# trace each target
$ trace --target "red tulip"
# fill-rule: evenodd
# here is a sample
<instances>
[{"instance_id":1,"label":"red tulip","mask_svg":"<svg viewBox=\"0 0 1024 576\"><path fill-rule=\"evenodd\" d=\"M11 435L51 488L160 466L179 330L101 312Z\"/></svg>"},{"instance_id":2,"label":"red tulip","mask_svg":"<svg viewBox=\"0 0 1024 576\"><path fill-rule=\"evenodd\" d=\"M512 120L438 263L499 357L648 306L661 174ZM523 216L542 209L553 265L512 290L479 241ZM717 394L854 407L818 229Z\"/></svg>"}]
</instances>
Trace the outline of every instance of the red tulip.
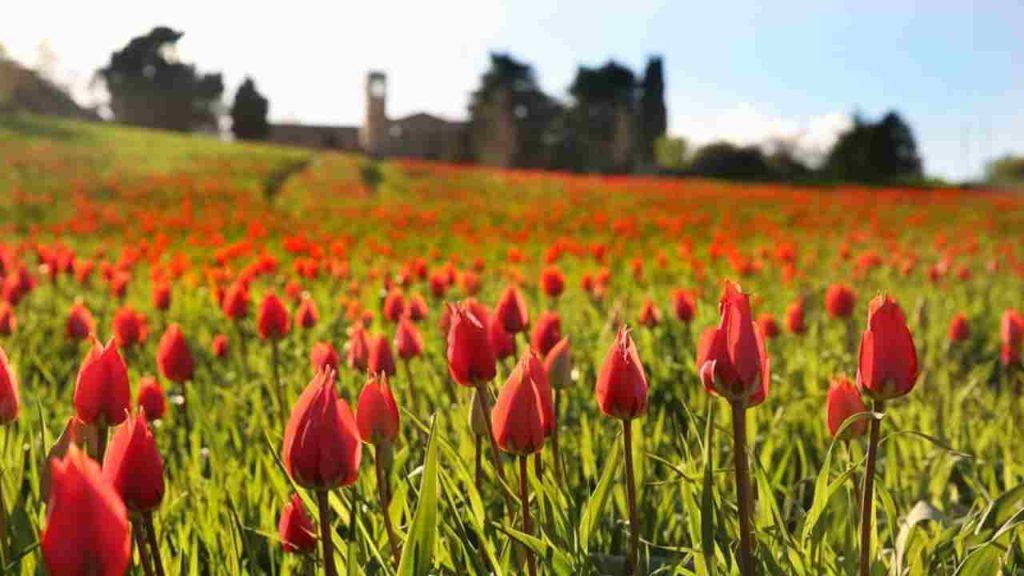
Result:
<instances>
[{"instance_id":1,"label":"red tulip","mask_svg":"<svg viewBox=\"0 0 1024 576\"><path fill-rule=\"evenodd\" d=\"M451 377L462 386L475 387L477 383L493 380L496 374L496 360L486 325L471 312L466 304L450 306L451 325L447 340L447 358Z\"/></svg>"},{"instance_id":2,"label":"red tulip","mask_svg":"<svg viewBox=\"0 0 1024 576\"><path fill-rule=\"evenodd\" d=\"M951 344L961 343L967 341L970 337L970 328L968 319L966 315L962 313L958 313L952 320L949 329L949 333L948 337Z\"/></svg>"},{"instance_id":3,"label":"red tulip","mask_svg":"<svg viewBox=\"0 0 1024 576\"><path fill-rule=\"evenodd\" d=\"M696 308L696 300L693 293L684 289L677 289L673 294L673 308L676 318L683 323L689 324L692 320L695 314Z\"/></svg>"},{"instance_id":4,"label":"red tulip","mask_svg":"<svg viewBox=\"0 0 1024 576\"><path fill-rule=\"evenodd\" d=\"M548 353L545 358L544 365L549 382L555 390L569 387L571 384L573 370L569 338L564 336Z\"/></svg>"},{"instance_id":5,"label":"red tulip","mask_svg":"<svg viewBox=\"0 0 1024 576\"><path fill-rule=\"evenodd\" d=\"M869 306L868 327L861 339L857 380L862 391L876 400L886 400L903 396L909 393L915 385L918 374L918 362L914 343L903 313L895 301L888 296L880 295L871 301Z\"/></svg>"},{"instance_id":6,"label":"red tulip","mask_svg":"<svg viewBox=\"0 0 1024 576\"><path fill-rule=\"evenodd\" d=\"M286 427L283 448L283 461L288 472L297 484L310 489L327 490L352 484L357 480L361 454L361 446L355 419L347 403L337 397L334 385L334 371L319 372L295 403Z\"/></svg>"},{"instance_id":7,"label":"red tulip","mask_svg":"<svg viewBox=\"0 0 1024 576\"><path fill-rule=\"evenodd\" d=\"M164 493L163 463L157 448L155 440L149 428L144 415L140 413L130 420L126 421L117 428L111 438L103 463L103 476L115 489L127 507L134 512L142 512L152 510L160 506Z\"/></svg>"},{"instance_id":8,"label":"red tulip","mask_svg":"<svg viewBox=\"0 0 1024 576\"><path fill-rule=\"evenodd\" d=\"M779 335L780 331L778 324L772 314L764 313L759 316L757 321L763 335L769 339L773 339Z\"/></svg>"},{"instance_id":9,"label":"red tulip","mask_svg":"<svg viewBox=\"0 0 1024 576\"><path fill-rule=\"evenodd\" d=\"M654 328L660 323L661 313L652 300L648 299L644 302L639 318L639 323L647 328Z\"/></svg>"},{"instance_id":10,"label":"red tulip","mask_svg":"<svg viewBox=\"0 0 1024 576\"><path fill-rule=\"evenodd\" d=\"M409 298L406 307L406 316L410 318L413 322L419 322L427 317L429 309L426 302L421 295L416 294Z\"/></svg>"},{"instance_id":11,"label":"red tulip","mask_svg":"<svg viewBox=\"0 0 1024 576\"><path fill-rule=\"evenodd\" d=\"M848 286L841 284L833 284L828 287L825 296L825 307L830 317L835 318L845 318L850 316L853 312L856 301L856 296L853 290Z\"/></svg>"},{"instance_id":12,"label":"red tulip","mask_svg":"<svg viewBox=\"0 0 1024 576\"><path fill-rule=\"evenodd\" d=\"M647 407L648 385L644 369L635 345L626 327L620 327L615 342L610 349L602 365L596 381L596 395L601 412L609 416L626 420L633 419L644 413Z\"/></svg>"},{"instance_id":13,"label":"red tulip","mask_svg":"<svg viewBox=\"0 0 1024 576\"><path fill-rule=\"evenodd\" d=\"M11 335L16 331L17 321L14 309L7 301L0 301L0 336L7 336Z\"/></svg>"},{"instance_id":14,"label":"red tulip","mask_svg":"<svg viewBox=\"0 0 1024 576\"><path fill-rule=\"evenodd\" d=\"M491 319L488 325L488 334L495 357L499 360L515 356L516 352L516 343L514 334L508 333L497 319Z\"/></svg>"},{"instance_id":15,"label":"red tulip","mask_svg":"<svg viewBox=\"0 0 1024 576\"><path fill-rule=\"evenodd\" d=\"M394 442L398 435L400 419L397 405L388 384L387 376L377 373L371 373L368 381L362 390L359 397L356 418L358 429L363 442L375 445L387 442Z\"/></svg>"},{"instance_id":16,"label":"red tulip","mask_svg":"<svg viewBox=\"0 0 1024 576\"><path fill-rule=\"evenodd\" d=\"M103 426L113 425L124 421L130 407L131 393L127 368L112 339L105 347L94 338L91 350L83 361L78 374L74 395L74 404L78 418L87 423L98 423Z\"/></svg>"},{"instance_id":17,"label":"red tulip","mask_svg":"<svg viewBox=\"0 0 1024 576\"><path fill-rule=\"evenodd\" d=\"M287 553L296 554L302 554L315 552L317 545L316 529L304 508L301 499L298 494L294 494L282 511L278 526L278 534L282 544L282 549Z\"/></svg>"},{"instance_id":18,"label":"red tulip","mask_svg":"<svg viewBox=\"0 0 1024 576\"><path fill-rule=\"evenodd\" d=\"M527 375L537 389L537 396L541 410L545 436L550 436L557 424L553 403L553 391L543 361L534 350L527 349L524 353L524 358L520 360L521 365L524 361Z\"/></svg>"},{"instance_id":19,"label":"red tulip","mask_svg":"<svg viewBox=\"0 0 1024 576\"><path fill-rule=\"evenodd\" d=\"M401 318L394 339L394 345L399 357L404 360L409 360L422 354L424 346L423 340L417 328L409 316Z\"/></svg>"},{"instance_id":20,"label":"red tulip","mask_svg":"<svg viewBox=\"0 0 1024 576\"><path fill-rule=\"evenodd\" d=\"M799 298L786 309L786 322L788 331L792 334L803 334L806 330L804 307L804 300Z\"/></svg>"},{"instance_id":21,"label":"red tulip","mask_svg":"<svg viewBox=\"0 0 1024 576\"><path fill-rule=\"evenodd\" d=\"M405 303L403 295L399 290L391 290L386 296L383 304L382 313L386 321L394 323L398 322L404 313L405 309Z\"/></svg>"},{"instance_id":22,"label":"red tulip","mask_svg":"<svg viewBox=\"0 0 1024 576\"><path fill-rule=\"evenodd\" d=\"M166 282L161 281L154 284L152 298L154 307L158 310L165 311L170 308L171 300L171 290L170 285Z\"/></svg>"},{"instance_id":23,"label":"red tulip","mask_svg":"<svg viewBox=\"0 0 1024 576\"><path fill-rule=\"evenodd\" d=\"M845 376L841 376L833 381L828 392L826 405L827 425L832 438L836 437L842 424L853 415L868 411L857 387ZM863 435L867 430L867 420L858 420L850 425L845 432L845 437L850 438Z\"/></svg>"},{"instance_id":24,"label":"red tulip","mask_svg":"<svg viewBox=\"0 0 1024 576\"><path fill-rule=\"evenodd\" d=\"M740 402L748 406L754 406L763 402L769 392L770 374L770 362L765 349L764 338L759 325L752 320L749 299L749 295L743 293L738 285L727 281L720 305L721 318L719 327L708 328L702 335L697 351L697 364L705 389L710 393L724 397L733 402Z\"/></svg>"},{"instance_id":25,"label":"red tulip","mask_svg":"<svg viewBox=\"0 0 1024 576\"><path fill-rule=\"evenodd\" d=\"M84 340L94 333L95 320L87 308L80 302L75 302L72 306L67 319L66 328L67 338L75 340Z\"/></svg>"},{"instance_id":26,"label":"red tulip","mask_svg":"<svg viewBox=\"0 0 1024 576\"><path fill-rule=\"evenodd\" d=\"M173 382L180 384L191 379L194 371L194 361L188 344L179 325L173 322L168 327L158 343L157 352L157 363L163 376Z\"/></svg>"},{"instance_id":27,"label":"red tulip","mask_svg":"<svg viewBox=\"0 0 1024 576\"><path fill-rule=\"evenodd\" d=\"M541 279L541 283L544 293L551 298L557 298L563 293L565 286L565 277L557 267L549 266L542 271Z\"/></svg>"},{"instance_id":28,"label":"red tulip","mask_svg":"<svg viewBox=\"0 0 1024 576\"><path fill-rule=\"evenodd\" d=\"M137 313L129 307L122 307L115 312L112 322L112 330L115 341L119 347L130 347L145 341L147 335L147 331L145 319L143 315Z\"/></svg>"},{"instance_id":29,"label":"red tulip","mask_svg":"<svg viewBox=\"0 0 1024 576\"><path fill-rule=\"evenodd\" d=\"M494 436L499 447L504 451L518 455L526 455L539 451L542 447L546 436L545 429L545 422L539 388L531 377L535 374L528 366L533 356L531 352L527 351L513 370L499 394L491 416Z\"/></svg>"},{"instance_id":30,"label":"red tulip","mask_svg":"<svg viewBox=\"0 0 1024 576\"><path fill-rule=\"evenodd\" d=\"M265 340L281 340L289 333L290 327L290 322L288 310L277 296L273 293L269 293L264 298L261 304L257 326L260 337Z\"/></svg>"},{"instance_id":31,"label":"red tulip","mask_svg":"<svg viewBox=\"0 0 1024 576\"><path fill-rule=\"evenodd\" d=\"M532 334L531 343L534 349L538 351L541 355L546 355L551 349L561 338L561 325L559 313L555 312L545 311L540 316L537 321Z\"/></svg>"},{"instance_id":32,"label":"red tulip","mask_svg":"<svg viewBox=\"0 0 1024 576\"><path fill-rule=\"evenodd\" d=\"M125 505L113 487L103 478L99 465L85 456L76 446L72 445L63 459L51 462L51 485L46 527L41 537L41 548L48 573L54 576L74 576L84 574L115 576L125 574L131 558L131 537Z\"/></svg>"},{"instance_id":33,"label":"red tulip","mask_svg":"<svg viewBox=\"0 0 1024 576\"><path fill-rule=\"evenodd\" d=\"M18 384L16 376L3 349L0 347L0 425L6 425L14 421L18 418L19 410L19 399Z\"/></svg>"},{"instance_id":34,"label":"red tulip","mask_svg":"<svg viewBox=\"0 0 1024 576\"><path fill-rule=\"evenodd\" d=\"M529 317L526 302L522 295L515 287L510 285L506 289L499 300L495 310L495 316L497 320L508 333L515 334L525 331L529 325Z\"/></svg>"},{"instance_id":35,"label":"red tulip","mask_svg":"<svg viewBox=\"0 0 1024 576\"><path fill-rule=\"evenodd\" d=\"M232 320L237 321L246 317L248 313L250 298L248 288L244 283L236 281L227 290L224 294L222 302L222 310L227 317Z\"/></svg>"},{"instance_id":36,"label":"red tulip","mask_svg":"<svg viewBox=\"0 0 1024 576\"><path fill-rule=\"evenodd\" d=\"M383 373L392 378L396 373L394 358L391 349L389 340L385 334L381 334L370 340L369 352L367 360L367 369L372 374L376 374Z\"/></svg>"},{"instance_id":37,"label":"red tulip","mask_svg":"<svg viewBox=\"0 0 1024 576\"><path fill-rule=\"evenodd\" d=\"M147 419L151 421L161 419L165 413L166 409L166 399L164 391L162 387L156 378L151 376L146 376L140 379L140 386L137 395L137 403L142 409Z\"/></svg>"},{"instance_id":38,"label":"red tulip","mask_svg":"<svg viewBox=\"0 0 1024 576\"><path fill-rule=\"evenodd\" d=\"M297 329L308 329L313 327L319 322L319 312L313 299L307 295L303 295L295 315L295 324Z\"/></svg>"},{"instance_id":39,"label":"red tulip","mask_svg":"<svg viewBox=\"0 0 1024 576\"><path fill-rule=\"evenodd\" d=\"M318 342L313 345L310 355L310 360L314 373L330 369L337 370L340 364L340 358L338 353L330 343L326 342Z\"/></svg>"},{"instance_id":40,"label":"red tulip","mask_svg":"<svg viewBox=\"0 0 1024 576\"><path fill-rule=\"evenodd\" d=\"M1020 363L1021 355L1022 343L1024 343L1024 316L1015 310L1010 309L1005 311L1001 319L1000 331L1001 343L1001 362L1004 367L1008 367Z\"/></svg>"},{"instance_id":41,"label":"red tulip","mask_svg":"<svg viewBox=\"0 0 1024 576\"><path fill-rule=\"evenodd\" d=\"M346 345L347 363L349 367L361 372L366 370L368 365L369 347L369 340L366 331L361 323L357 323L349 329L349 340Z\"/></svg>"},{"instance_id":42,"label":"red tulip","mask_svg":"<svg viewBox=\"0 0 1024 576\"><path fill-rule=\"evenodd\" d=\"M227 336L223 334L216 334L211 343L211 353L217 358L222 358L226 356L228 351L229 343Z\"/></svg>"}]
</instances>

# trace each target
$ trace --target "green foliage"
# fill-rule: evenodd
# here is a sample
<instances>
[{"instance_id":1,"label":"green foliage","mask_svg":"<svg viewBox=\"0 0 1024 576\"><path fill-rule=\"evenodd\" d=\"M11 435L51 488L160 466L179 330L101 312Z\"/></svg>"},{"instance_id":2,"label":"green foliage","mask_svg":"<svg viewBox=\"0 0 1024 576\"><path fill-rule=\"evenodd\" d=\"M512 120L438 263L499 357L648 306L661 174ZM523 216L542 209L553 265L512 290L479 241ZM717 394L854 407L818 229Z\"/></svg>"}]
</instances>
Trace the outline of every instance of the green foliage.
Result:
<instances>
[{"instance_id":1,"label":"green foliage","mask_svg":"<svg viewBox=\"0 0 1024 576\"><path fill-rule=\"evenodd\" d=\"M1024 186L1024 157L1014 156L1008 155L994 160L987 165L986 170L986 181L991 184L1007 186Z\"/></svg>"},{"instance_id":2,"label":"green foliage","mask_svg":"<svg viewBox=\"0 0 1024 576\"><path fill-rule=\"evenodd\" d=\"M825 173L840 180L863 182L897 182L903 180L912 181L923 177L922 164L911 129L896 112L890 112L874 124L857 117L852 127L841 135L829 154L824 167Z\"/></svg>"},{"instance_id":3,"label":"green foliage","mask_svg":"<svg viewBox=\"0 0 1024 576\"><path fill-rule=\"evenodd\" d=\"M665 170L676 171L684 169L687 165L687 142L684 138L678 137L674 137L662 136L655 141L655 160L658 167Z\"/></svg>"},{"instance_id":4,"label":"green foliage","mask_svg":"<svg viewBox=\"0 0 1024 576\"><path fill-rule=\"evenodd\" d=\"M268 100L258 91L253 80L247 76L237 90L230 113L232 120L232 131L236 138L244 140L257 140L264 139L267 135L269 128L267 117L269 106Z\"/></svg>"}]
</instances>

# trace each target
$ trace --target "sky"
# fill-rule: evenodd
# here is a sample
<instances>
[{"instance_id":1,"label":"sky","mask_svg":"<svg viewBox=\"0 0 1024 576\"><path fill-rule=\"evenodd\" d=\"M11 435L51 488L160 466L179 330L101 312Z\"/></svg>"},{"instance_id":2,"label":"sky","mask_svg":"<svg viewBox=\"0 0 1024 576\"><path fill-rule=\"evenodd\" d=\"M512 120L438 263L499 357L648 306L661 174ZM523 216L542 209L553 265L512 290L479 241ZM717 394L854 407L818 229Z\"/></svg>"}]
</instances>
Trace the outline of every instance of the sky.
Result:
<instances>
[{"instance_id":1,"label":"sky","mask_svg":"<svg viewBox=\"0 0 1024 576\"><path fill-rule=\"evenodd\" d=\"M1009 153L1024 154L1024 1L801 0L688 2L681 0L526 0L332 1L290 0L286 2L183 0L165 3L114 0L72 1L35 0L6 8L0 23L0 43L13 58L32 66L41 64L81 100L88 100L89 78L109 60L111 52L158 24L185 31L177 53L203 71L223 72L228 99L246 74L270 100L272 120L358 125L364 113L363 83L367 70L378 69L388 73L388 113L392 118L422 110L453 119L465 119L469 95L487 67L490 51L507 52L531 64L544 91L563 99L579 65L600 65L611 58L640 72L650 54L664 57L669 132L697 145L722 139L744 145L789 138L808 156L825 151L856 113L872 119L894 108L911 124L928 174L958 180L980 176L987 159Z\"/></svg>"}]
</instances>

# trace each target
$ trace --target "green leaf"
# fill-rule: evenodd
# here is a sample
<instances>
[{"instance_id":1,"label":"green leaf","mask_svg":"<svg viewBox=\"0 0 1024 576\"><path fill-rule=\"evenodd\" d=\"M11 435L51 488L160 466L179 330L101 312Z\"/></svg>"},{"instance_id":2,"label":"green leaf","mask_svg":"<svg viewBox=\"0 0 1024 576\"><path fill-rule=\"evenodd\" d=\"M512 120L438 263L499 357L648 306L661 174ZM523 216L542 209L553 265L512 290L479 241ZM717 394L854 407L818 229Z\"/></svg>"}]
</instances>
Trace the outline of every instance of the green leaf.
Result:
<instances>
[{"instance_id":1,"label":"green leaf","mask_svg":"<svg viewBox=\"0 0 1024 576\"><path fill-rule=\"evenodd\" d=\"M1024 507L1024 483L998 496L989 506L982 520L978 525L976 530L976 534L986 530L997 529L1021 512Z\"/></svg>"},{"instance_id":2,"label":"green leaf","mask_svg":"<svg viewBox=\"0 0 1024 576\"><path fill-rule=\"evenodd\" d=\"M598 518L600 517L608 499L620 458L620 451L612 449L603 469L600 479L585 506L580 520L579 533L580 547L585 553L589 551L589 542Z\"/></svg>"},{"instance_id":3,"label":"green leaf","mask_svg":"<svg viewBox=\"0 0 1024 576\"><path fill-rule=\"evenodd\" d=\"M430 573L434 556L434 543L438 521L438 481L437 444L435 424L432 422L425 461L423 469L419 498L407 539L403 547L402 555L397 572L398 576L424 576Z\"/></svg>"},{"instance_id":4,"label":"green leaf","mask_svg":"<svg viewBox=\"0 0 1024 576\"><path fill-rule=\"evenodd\" d=\"M709 403L704 438L704 469L701 502L701 530L702 540L701 547L707 576L713 576L714 572L715 543L714 510L714 493L712 444L714 425L714 405Z\"/></svg>"}]
</instances>

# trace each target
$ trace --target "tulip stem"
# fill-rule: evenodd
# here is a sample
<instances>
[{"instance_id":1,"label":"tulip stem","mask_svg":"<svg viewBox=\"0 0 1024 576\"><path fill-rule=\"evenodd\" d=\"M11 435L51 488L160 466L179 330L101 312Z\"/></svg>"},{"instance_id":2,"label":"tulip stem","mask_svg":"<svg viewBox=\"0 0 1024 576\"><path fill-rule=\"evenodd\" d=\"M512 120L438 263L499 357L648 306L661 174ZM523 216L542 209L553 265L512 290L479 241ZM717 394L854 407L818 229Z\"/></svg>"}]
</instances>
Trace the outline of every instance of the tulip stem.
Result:
<instances>
[{"instance_id":1,"label":"tulip stem","mask_svg":"<svg viewBox=\"0 0 1024 576\"><path fill-rule=\"evenodd\" d=\"M555 423L552 430L552 453L553 467L556 484L561 486L561 466L559 444L558 424L560 420L559 411L559 402L560 390L556 388L553 392L553 408Z\"/></svg>"},{"instance_id":2,"label":"tulip stem","mask_svg":"<svg viewBox=\"0 0 1024 576\"><path fill-rule=\"evenodd\" d=\"M413 373L411 369L411 360L403 360L403 365L406 378L410 403L415 409L416 405L415 386Z\"/></svg>"},{"instance_id":3,"label":"tulip stem","mask_svg":"<svg viewBox=\"0 0 1024 576\"><path fill-rule=\"evenodd\" d=\"M8 548L8 514L4 497L3 484L4 478L0 474L0 567L5 566L10 556L10 551ZM6 447L6 437L9 437L9 431L5 436L5 449Z\"/></svg>"},{"instance_id":4,"label":"tulip stem","mask_svg":"<svg viewBox=\"0 0 1024 576\"><path fill-rule=\"evenodd\" d=\"M164 570L157 536L152 511L147 511L143 513L146 534L149 544L151 556L155 570L157 576L164 576Z\"/></svg>"},{"instance_id":5,"label":"tulip stem","mask_svg":"<svg viewBox=\"0 0 1024 576\"><path fill-rule=\"evenodd\" d=\"M272 361L273 383L278 406L279 414L282 422L287 422L287 410L284 389L281 384L279 366L279 344L277 339L271 339Z\"/></svg>"},{"instance_id":6,"label":"tulip stem","mask_svg":"<svg viewBox=\"0 0 1024 576\"><path fill-rule=\"evenodd\" d=\"M482 436L475 434L475 483L478 488L481 484L482 476Z\"/></svg>"},{"instance_id":7,"label":"tulip stem","mask_svg":"<svg viewBox=\"0 0 1024 576\"><path fill-rule=\"evenodd\" d=\"M753 539L753 531L751 519L753 505L749 467L747 453L746 405L741 401L730 402L732 408L734 441L734 464L740 528L740 571L743 576L752 576L754 572L752 553Z\"/></svg>"},{"instance_id":8,"label":"tulip stem","mask_svg":"<svg viewBox=\"0 0 1024 576\"><path fill-rule=\"evenodd\" d=\"M145 531L143 523L140 519L136 518L132 523L132 530L136 546L139 553L140 563L146 576L153 576L153 571L145 538Z\"/></svg>"},{"instance_id":9,"label":"tulip stem","mask_svg":"<svg viewBox=\"0 0 1024 576\"><path fill-rule=\"evenodd\" d=\"M624 459L626 481L630 536L629 547L626 560L626 576L630 576L635 573L638 555L639 543L639 521L636 500L635 476L633 466L631 419L622 419L623 429Z\"/></svg>"},{"instance_id":10,"label":"tulip stem","mask_svg":"<svg viewBox=\"0 0 1024 576\"><path fill-rule=\"evenodd\" d=\"M245 334L244 333L240 320L236 320L235 325L239 344L238 348L243 378L248 379L249 374L248 367L248 358Z\"/></svg>"},{"instance_id":11,"label":"tulip stem","mask_svg":"<svg viewBox=\"0 0 1024 576\"><path fill-rule=\"evenodd\" d=\"M507 482L501 460L500 452L493 432L493 428L491 420L487 386L487 382L482 381L477 383L477 396L479 407L483 414L487 429L487 433L491 449L493 462L495 470L500 480L500 489L504 497L505 503L510 525L514 525L514 511L512 505L512 501L507 488Z\"/></svg>"},{"instance_id":12,"label":"tulip stem","mask_svg":"<svg viewBox=\"0 0 1024 576\"><path fill-rule=\"evenodd\" d=\"M522 521L523 532L527 535L532 535L531 528L531 520L529 502L528 455L521 455L519 459L520 483L520 497L523 514ZM536 576L536 562L534 554L531 550L527 549L527 559L528 569L530 576Z\"/></svg>"},{"instance_id":13,"label":"tulip stem","mask_svg":"<svg viewBox=\"0 0 1024 576\"><path fill-rule=\"evenodd\" d=\"M881 421L873 417L870 422L868 452L862 493L861 514L860 568L859 573L863 576L868 576L871 571L871 539L873 516L873 491ZM872 408L875 413L882 413L884 409L884 401L875 401Z\"/></svg>"},{"instance_id":14,"label":"tulip stem","mask_svg":"<svg viewBox=\"0 0 1024 576\"><path fill-rule=\"evenodd\" d=\"M329 497L329 492L324 489L316 491L318 502L319 518L324 567L324 572L326 576L337 576L337 572L334 560L334 546L331 531Z\"/></svg>"},{"instance_id":15,"label":"tulip stem","mask_svg":"<svg viewBox=\"0 0 1024 576\"><path fill-rule=\"evenodd\" d=\"M388 477L385 469L383 456L380 448L378 445L374 450L375 469L378 483L378 497L391 551L396 567L400 564L400 554L397 537L394 530L389 512Z\"/></svg>"}]
</instances>

